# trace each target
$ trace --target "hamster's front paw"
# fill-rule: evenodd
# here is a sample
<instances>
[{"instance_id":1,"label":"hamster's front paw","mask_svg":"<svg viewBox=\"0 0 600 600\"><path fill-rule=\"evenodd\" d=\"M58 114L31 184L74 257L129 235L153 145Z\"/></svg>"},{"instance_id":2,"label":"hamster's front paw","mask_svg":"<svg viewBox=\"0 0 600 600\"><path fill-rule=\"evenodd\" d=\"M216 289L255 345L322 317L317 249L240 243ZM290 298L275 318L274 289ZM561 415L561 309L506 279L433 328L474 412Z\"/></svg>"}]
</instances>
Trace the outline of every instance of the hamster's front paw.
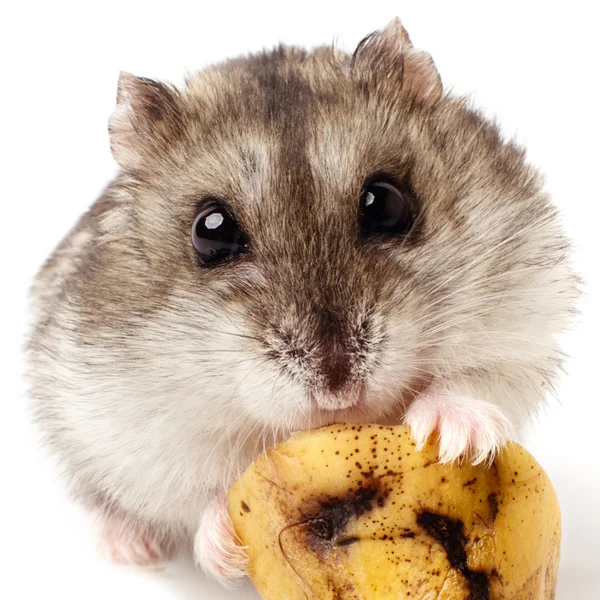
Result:
<instances>
[{"instance_id":1,"label":"hamster's front paw","mask_svg":"<svg viewBox=\"0 0 600 600\"><path fill-rule=\"evenodd\" d=\"M158 539L155 533L148 529L134 526L116 517L110 517L104 522L100 535L98 548L101 555L108 560L121 564L148 565L168 559L172 551L172 546Z\"/></svg>"},{"instance_id":2,"label":"hamster's front paw","mask_svg":"<svg viewBox=\"0 0 600 600\"><path fill-rule=\"evenodd\" d=\"M220 492L211 502L202 515L199 528L194 541L194 553L196 562L207 576L217 581L227 588L233 588L245 575L245 570L248 560L243 547L238 544L236 535L227 510L227 498L224 492Z\"/></svg>"},{"instance_id":3,"label":"hamster's front paw","mask_svg":"<svg viewBox=\"0 0 600 600\"><path fill-rule=\"evenodd\" d=\"M506 442L511 431L510 422L496 405L444 391L435 391L415 400L406 412L404 422L411 427L413 437L417 444L417 449L421 449L431 435L437 432L439 444L439 459L441 463L449 463L463 457L473 464L491 461Z\"/></svg>"}]
</instances>

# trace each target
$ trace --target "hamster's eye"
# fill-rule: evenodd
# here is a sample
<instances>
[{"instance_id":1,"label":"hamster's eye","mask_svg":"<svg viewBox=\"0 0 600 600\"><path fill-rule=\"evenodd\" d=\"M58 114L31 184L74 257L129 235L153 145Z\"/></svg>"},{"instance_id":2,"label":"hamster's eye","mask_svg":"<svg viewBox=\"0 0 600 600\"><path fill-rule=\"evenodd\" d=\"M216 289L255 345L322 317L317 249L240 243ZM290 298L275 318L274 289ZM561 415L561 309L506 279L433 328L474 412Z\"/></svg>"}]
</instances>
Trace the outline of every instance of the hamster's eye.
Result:
<instances>
[{"instance_id":1,"label":"hamster's eye","mask_svg":"<svg viewBox=\"0 0 600 600\"><path fill-rule=\"evenodd\" d=\"M218 202L214 202L204 208L195 219L192 229L192 241L202 265L212 265L227 260L248 250L248 240L235 219L223 205Z\"/></svg>"},{"instance_id":2,"label":"hamster's eye","mask_svg":"<svg viewBox=\"0 0 600 600\"><path fill-rule=\"evenodd\" d=\"M376 182L370 184L365 187L360 199L360 225L365 233L377 233L399 235L403 235L409 232L413 223L413 216L411 210L411 205L405 194L388 183Z\"/></svg>"}]
</instances>

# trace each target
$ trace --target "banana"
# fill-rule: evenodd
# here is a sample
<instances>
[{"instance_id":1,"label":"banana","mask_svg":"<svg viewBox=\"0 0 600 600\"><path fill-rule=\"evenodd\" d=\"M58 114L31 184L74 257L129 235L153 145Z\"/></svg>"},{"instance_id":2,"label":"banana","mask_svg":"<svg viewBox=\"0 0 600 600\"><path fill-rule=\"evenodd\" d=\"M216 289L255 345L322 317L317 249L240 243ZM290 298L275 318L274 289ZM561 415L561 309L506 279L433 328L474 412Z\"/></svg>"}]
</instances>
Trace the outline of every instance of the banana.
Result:
<instances>
[{"instance_id":1,"label":"banana","mask_svg":"<svg viewBox=\"0 0 600 600\"><path fill-rule=\"evenodd\" d=\"M298 434L261 454L228 492L229 513L239 538L249 556L249 574L264 600L548 600L554 598L559 557L561 522L559 504L549 478L532 456L518 444L510 443L490 466L438 463L438 447L432 442L418 452L406 426L343 424Z\"/></svg>"}]
</instances>

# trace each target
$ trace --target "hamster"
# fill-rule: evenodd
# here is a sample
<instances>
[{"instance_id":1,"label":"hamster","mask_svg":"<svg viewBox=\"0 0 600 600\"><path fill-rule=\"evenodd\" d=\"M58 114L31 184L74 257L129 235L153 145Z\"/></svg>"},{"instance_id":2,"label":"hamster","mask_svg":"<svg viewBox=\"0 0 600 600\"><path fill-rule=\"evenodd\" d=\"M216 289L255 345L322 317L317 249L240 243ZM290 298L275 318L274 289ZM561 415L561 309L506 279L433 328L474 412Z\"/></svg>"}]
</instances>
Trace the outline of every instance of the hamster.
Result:
<instances>
[{"instance_id":1,"label":"hamster","mask_svg":"<svg viewBox=\"0 0 600 600\"><path fill-rule=\"evenodd\" d=\"M33 284L28 359L34 419L69 475L70 491L101 522L101 548L114 560L136 564L162 560L184 546L193 548L199 566L226 586L243 577L246 557L237 544L224 504L229 483L265 448L295 431L341 422L408 423L419 447L432 434L440 439L440 461L490 461L518 426L538 411L561 366L561 352L555 336L569 326L579 283L570 266L569 245L538 172L527 163L523 150L502 138L499 129L461 99L446 94L431 56L415 49L398 19L365 38L351 55L327 46L308 51L286 46L225 62L188 76L184 89L124 73L120 76L116 108L109 125L112 152L121 170L47 261Z\"/></svg>"}]
</instances>

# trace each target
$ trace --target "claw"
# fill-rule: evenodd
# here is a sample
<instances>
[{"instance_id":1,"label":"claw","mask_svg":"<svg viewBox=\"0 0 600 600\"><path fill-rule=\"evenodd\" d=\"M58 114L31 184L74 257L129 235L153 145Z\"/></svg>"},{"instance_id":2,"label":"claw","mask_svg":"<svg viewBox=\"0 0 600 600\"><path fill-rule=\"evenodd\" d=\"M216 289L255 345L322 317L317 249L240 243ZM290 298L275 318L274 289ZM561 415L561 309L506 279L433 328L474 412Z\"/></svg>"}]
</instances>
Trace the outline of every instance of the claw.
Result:
<instances>
[{"instance_id":1,"label":"claw","mask_svg":"<svg viewBox=\"0 0 600 600\"><path fill-rule=\"evenodd\" d=\"M448 463L465 458L473 464L479 464L487 461L491 462L506 442L512 429L510 423L499 408L493 404L446 392L437 392L416 400L408 409L404 421L412 428L412 434L418 449L422 448L429 438L437 432L439 447L439 462Z\"/></svg>"}]
</instances>

